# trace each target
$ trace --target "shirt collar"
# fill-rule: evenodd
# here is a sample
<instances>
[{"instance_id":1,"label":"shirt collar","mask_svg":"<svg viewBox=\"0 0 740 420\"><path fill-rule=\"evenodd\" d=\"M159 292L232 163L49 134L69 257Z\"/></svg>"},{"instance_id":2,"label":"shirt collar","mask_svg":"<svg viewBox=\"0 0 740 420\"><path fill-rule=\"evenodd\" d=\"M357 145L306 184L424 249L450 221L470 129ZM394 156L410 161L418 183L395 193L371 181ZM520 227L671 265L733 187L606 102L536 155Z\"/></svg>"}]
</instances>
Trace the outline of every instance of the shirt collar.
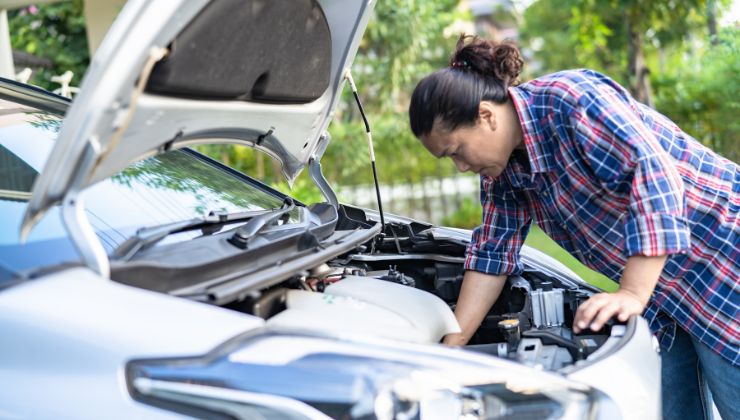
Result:
<instances>
[{"instance_id":1,"label":"shirt collar","mask_svg":"<svg viewBox=\"0 0 740 420\"><path fill-rule=\"evenodd\" d=\"M534 188L534 174L529 170L526 160L525 162L522 155L518 158L512 155L503 173L502 174L512 187L516 189L530 189Z\"/></svg>"},{"instance_id":2,"label":"shirt collar","mask_svg":"<svg viewBox=\"0 0 740 420\"><path fill-rule=\"evenodd\" d=\"M532 174L537 173L548 172L554 168L552 148L552 133L549 124L549 112L542 115L535 110L539 109L547 109L544 107L535 107L535 96L528 88L526 83L522 85L508 88L509 94L513 102L521 123L522 127L523 138L527 152Z\"/></svg>"}]
</instances>

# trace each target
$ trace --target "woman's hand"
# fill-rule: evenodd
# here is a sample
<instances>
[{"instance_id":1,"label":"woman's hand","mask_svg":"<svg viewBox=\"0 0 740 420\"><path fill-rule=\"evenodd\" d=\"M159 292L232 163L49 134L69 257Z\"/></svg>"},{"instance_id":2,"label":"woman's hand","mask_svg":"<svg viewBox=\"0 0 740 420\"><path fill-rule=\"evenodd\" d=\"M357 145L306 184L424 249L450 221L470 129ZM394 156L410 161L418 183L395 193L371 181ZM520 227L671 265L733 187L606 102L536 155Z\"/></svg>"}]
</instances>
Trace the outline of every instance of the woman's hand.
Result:
<instances>
[{"instance_id":1,"label":"woman's hand","mask_svg":"<svg viewBox=\"0 0 740 420\"><path fill-rule=\"evenodd\" d=\"M645 305L638 296L626 290L620 290L613 293L601 293L595 295L579 306L574 319L573 329L576 334L588 328L594 331L600 330L607 321L615 316L621 321L625 322L633 315L640 315L643 311Z\"/></svg>"},{"instance_id":2,"label":"woman's hand","mask_svg":"<svg viewBox=\"0 0 740 420\"><path fill-rule=\"evenodd\" d=\"M636 255L628 258L620 283L620 289L613 293L604 293L596 294L579 306L574 319L573 330L577 334L588 328L594 331L600 330L607 321L615 315L622 322L627 321L631 315L640 315L647 304L665 263L667 255L651 257Z\"/></svg>"}]
</instances>

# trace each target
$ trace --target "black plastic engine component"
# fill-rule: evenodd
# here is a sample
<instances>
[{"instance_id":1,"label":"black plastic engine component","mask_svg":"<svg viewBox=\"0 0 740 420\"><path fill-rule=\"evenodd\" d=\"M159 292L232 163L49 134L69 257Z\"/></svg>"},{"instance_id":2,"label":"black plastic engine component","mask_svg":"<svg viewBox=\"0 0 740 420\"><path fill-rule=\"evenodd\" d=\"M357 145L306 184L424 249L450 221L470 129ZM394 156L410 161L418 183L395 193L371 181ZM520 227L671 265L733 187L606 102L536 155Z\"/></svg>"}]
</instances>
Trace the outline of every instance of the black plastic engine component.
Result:
<instances>
[{"instance_id":1,"label":"black plastic engine component","mask_svg":"<svg viewBox=\"0 0 740 420\"><path fill-rule=\"evenodd\" d=\"M434 293L447 302L454 302L459 294L463 276L463 272L458 265L443 263L435 263L434 268L429 270L429 274L434 280Z\"/></svg>"},{"instance_id":2,"label":"black plastic engine component","mask_svg":"<svg viewBox=\"0 0 740 420\"><path fill-rule=\"evenodd\" d=\"M608 334L602 335L583 335L575 336L570 329L562 327L552 327L543 329L535 329L524 331L522 335L529 338L538 338L542 341L543 345L556 345L564 347L569 351L574 360L582 360L602 345L608 337Z\"/></svg>"},{"instance_id":3,"label":"black plastic engine component","mask_svg":"<svg viewBox=\"0 0 740 420\"><path fill-rule=\"evenodd\" d=\"M414 279L405 275L402 273L396 270L396 267L390 267L387 275L379 277L379 279L412 287L416 287L416 283Z\"/></svg>"}]
</instances>

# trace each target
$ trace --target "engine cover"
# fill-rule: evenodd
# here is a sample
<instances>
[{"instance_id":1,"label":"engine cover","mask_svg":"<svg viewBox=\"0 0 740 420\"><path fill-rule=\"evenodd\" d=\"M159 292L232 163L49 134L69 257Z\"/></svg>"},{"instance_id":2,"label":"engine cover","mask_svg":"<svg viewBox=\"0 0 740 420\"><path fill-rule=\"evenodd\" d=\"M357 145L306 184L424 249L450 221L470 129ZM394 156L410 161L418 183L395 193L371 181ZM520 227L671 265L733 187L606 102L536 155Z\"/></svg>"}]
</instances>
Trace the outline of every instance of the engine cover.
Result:
<instances>
[{"instance_id":1,"label":"engine cover","mask_svg":"<svg viewBox=\"0 0 740 420\"><path fill-rule=\"evenodd\" d=\"M349 333L367 335L417 343L438 343L446 334L460 332L460 328L451 310L444 301L430 293L410 287L373 278L354 276L349 276L327 287L324 293L320 293L301 290L292 290L287 293L286 310L269 319L267 325L297 329L327 331L337 333Z\"/></svg>"}]
</instances>

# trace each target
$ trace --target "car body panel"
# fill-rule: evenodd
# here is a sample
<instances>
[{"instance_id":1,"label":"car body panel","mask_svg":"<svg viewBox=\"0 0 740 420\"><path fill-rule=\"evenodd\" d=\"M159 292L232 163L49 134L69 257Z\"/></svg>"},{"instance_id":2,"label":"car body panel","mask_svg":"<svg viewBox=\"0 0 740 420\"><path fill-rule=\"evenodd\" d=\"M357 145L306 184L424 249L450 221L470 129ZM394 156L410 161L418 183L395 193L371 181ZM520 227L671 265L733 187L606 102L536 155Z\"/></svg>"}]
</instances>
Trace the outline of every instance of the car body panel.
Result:
<instances>
[{"instance_id":1,"label":"car body panel","mask_svg":"<svg viewBox=\"0 0 740 420\"><path fill-rule=\"evenodd\" d=\"M123 368L127 361L136 357L190 356L204 354L230 338L263 325L262 319L236 312L123 285L104 279L84 267L62 271L3 290L0 294L0 328L6 338L0 348L0 382L5 384L0 405L0 416L11 418L100 418L102 413L111 418L170 418L169 413L139 404L130 398L126 389ZM39 395L44 395L44 404L39 404Z\"/></svg>"},{"instance_id":2,"label":"car body panel","mask_svg":"<svg viewBox=\"0 0 740 420\"><path fill-rule=\"evenodd\" d=\"M608 418L641 419L661 419L661 363L657 341L650 331L647 321L641 317L633 316L628 324L625 334L619 345L606 351L604 356L600 357L595 353L593 362L581 368L576 365L566 377L594 387L609 395L615 406L605 411L611 414Z\"/></svg>"}]
</instances>

